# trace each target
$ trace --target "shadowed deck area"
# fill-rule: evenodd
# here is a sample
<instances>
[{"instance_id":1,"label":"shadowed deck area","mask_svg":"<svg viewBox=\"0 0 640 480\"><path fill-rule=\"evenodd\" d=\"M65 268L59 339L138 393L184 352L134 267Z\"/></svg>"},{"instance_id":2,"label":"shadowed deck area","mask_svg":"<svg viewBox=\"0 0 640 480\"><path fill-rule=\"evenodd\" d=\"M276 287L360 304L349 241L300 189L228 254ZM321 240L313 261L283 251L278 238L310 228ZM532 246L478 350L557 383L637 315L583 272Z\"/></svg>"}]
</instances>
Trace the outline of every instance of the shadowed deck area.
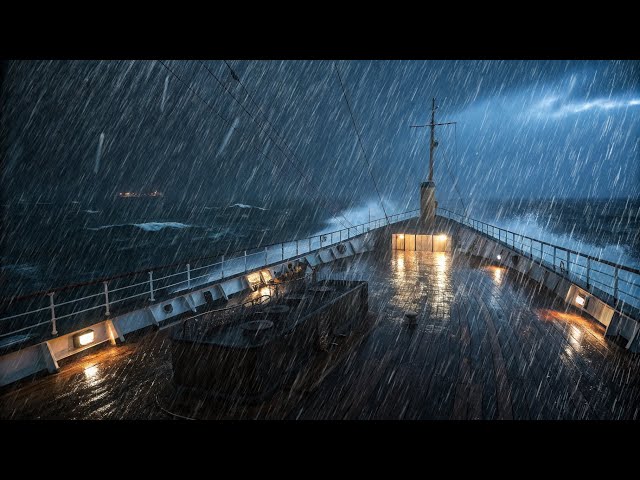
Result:
<instances>
[{"instance_id":1,"label":"shadowed deck area","mask_svg":"<svg viewBox=\"0 0 640 480\"><path fill-rule=\"evenodd\" d=\"M640 358L603 337L604 328L596 322L566 309L553 297L530 283L521 282L516 274L495 266L484 266L467 257L441 253L397 251L385 259L366 254L353 261L340 261L322 271L333 278L369 280L370 309L378 314L376 326L360 345L326 377L316 390L303 396L283 417L293 419L637 419L640 415ZM136 338L129 337L126 344L103 349L63 367L58 374L26 382L0 393L0 418L168 418L156 403L156 397L171 381L171 362L167 329ZM409 326L404 315L409 309L417 313L417 325ZM259 417L272 418L267 409Z\"/></svg>"}]
</instances>

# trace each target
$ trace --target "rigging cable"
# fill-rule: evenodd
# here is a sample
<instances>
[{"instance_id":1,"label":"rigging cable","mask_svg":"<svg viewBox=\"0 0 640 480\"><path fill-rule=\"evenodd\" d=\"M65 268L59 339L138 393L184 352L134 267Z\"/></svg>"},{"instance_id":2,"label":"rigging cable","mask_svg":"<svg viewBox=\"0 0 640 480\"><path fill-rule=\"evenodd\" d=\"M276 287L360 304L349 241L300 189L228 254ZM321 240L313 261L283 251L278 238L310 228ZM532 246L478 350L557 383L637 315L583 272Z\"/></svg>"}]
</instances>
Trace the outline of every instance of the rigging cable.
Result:
<instances>
[{"instance_id":1,"label":"rigging cable","mask_svg":"<svg viewBox=\"0 0 640 480\"><path fill-rule=\"evenodd\" d=\"M260 124L252 114L247 109L243 103L239 101L233 93L229 89L209 68L206 64L199 60L199 62L216 81L231 97L247 114L255 124L259 127L261 132L265 131L266 135L290 162L298 172L307 182L311 186L321 195L322 193L307 177L302 170L298 168L283 149L269 133L264 127L264 123ZM333 203L331 208L335 217L341 216L351 227L352 225L343 215L338 213L338 210ZM276 132L274 127L266 119L266 121L271 127L276 137L278 137L285 146L295 155L286 144L280 135ZM233 78L239 80L234 71ZM296 155L296 159L300 160Z\"/></svg>"},{"instance_id":2,"label":"rigging cable","mask_svg":"<svg viewBox=\"0 0 640 480\"><path fill-rule=\"evenodd\" d=\"M284 139L275 129L258 103L255 101L250 93L231 66L226 60L223 60L225 64L229 70L232 77L243 89L247 97L251 102L258 110L259 112L264 118L265 123L271 128L275 135L292 154L297 158L297 156L294 151L290 148Z\"/></svg>"},{"instance_id":3,"label":"rigging cable","mask_svg":"<svg viewBox=\"0 0 640 480\"><path fill-rule=\"evenodd\" d=\"M458 122L454 123L454 143L456 161L460 158L458 154L457 135L457 123ZM463 200L462 197L458 191L458 194L463 205L463 212L466 218L467 214L467 211ZM455 184L456 186L456 191L457 189L457 184Z\"/></svg>"},{"instance_id":4,"label":"rigging cable","mask_svg":"<svg viewBox=\"0 0 640 480\"><path fill-rule=\"evenodd\" d=\"M346 90L339 72L336 62L332 62L337 75L342 91L344 97L348 108L353 125L355 131L359 142L360 147L364 156L368 169L369 174L371 177L382 208L388 225L389 225L389 220L375 179L371 170L371 166L368 160L360 135L357 127L352 109L347 96Z\"/></svg>"},{"instance_id":5,"label":"rigging cable","mask_svg":"<svg viewBox=\"0 0 640 480\"><path fill-rule=\"evenodd\" d=\"M231 76L241 87L249 100L257 109L264 119L265 123L270 127L274 134L282 143L287 150L292 154L294 158L301 162L298 156L286 142L282 135L280 135L273 125L268 119L266 114L260 106L255 100L240 78L227 60L223 60L229 71ZM212 74L221 85L224 86L220 80L216 76ZM350 223L345 217L341 215L348 223Z\"/></svg>"},{"instance_id":6,"label":"rigging cable","mask_svg":"<svg viewBox=\"0 0 640 480\"><path fill-rule=\"evenodd\" d=\"M159 60L160 64L185 86L193 94L210 109L213 113L227 124L230 125L233 123L227 119L214 109L209 102L208 102L199 94L176 73L169 67L168 67L164 61ZM265 152L259 148L254 146L249 142L247 144L255 150L265 158L275 165L276 167L281 168L277 163L268 156L267 156ZM346 228L350 228L343 224L342 224ZM308 179L306 180L313 186ZM342 223L339 219L340 223Z\"/></svg>"},{"instance_id":7,"label":"rigging cable","mask_svg":"<svg viewBox=\"0 0 640 480\"><path fill-rule=\"evenodd\" d=\"M454 176L449 169L448 164L449 163L443 150L442 154L444 161L445 168L450 177L453 182L453 186L462 204L463 208L463 212L466 218L467 214L466 207L457 185L457 180ZM457 150L457 145L456 147L456 152Z\"/></svg>"}]
</instances>

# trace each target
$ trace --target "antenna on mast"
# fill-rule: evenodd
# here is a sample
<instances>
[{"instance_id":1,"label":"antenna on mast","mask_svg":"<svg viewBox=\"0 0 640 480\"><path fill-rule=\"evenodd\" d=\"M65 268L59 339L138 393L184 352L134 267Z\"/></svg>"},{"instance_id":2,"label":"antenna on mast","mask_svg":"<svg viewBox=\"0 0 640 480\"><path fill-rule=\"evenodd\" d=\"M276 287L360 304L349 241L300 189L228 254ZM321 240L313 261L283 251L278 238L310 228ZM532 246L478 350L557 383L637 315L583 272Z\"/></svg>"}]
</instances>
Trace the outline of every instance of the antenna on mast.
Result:
<instances>
[{"instance_id":1,"label":"antenna on mast","mask_svg":"<svg viewBox=\"0 0 640 480\"><path fill-rule=\"evenodd\" d=\"M417 128L430 127L429 162L429 167L428 182L421 182L420 190L421 194L420 209L420 220L425 225L429 225L434 221L437 204L435 200L434 165L434 155L435 147L439 146L435 138L435 127L440 126L456 124L458 122L448 122L436 123L435 118L435 111L437 110L436 99L432 98L431 123L423 125L411 125L410 128Z\"/></svg>"},{"instance_id":2,"label":"antenna on mast","mask_svg":"<svg viewBox=\"0 0 640 480\"><path fill-rule=\"evenodd\" d=\"M435 139L435 127L438 126L453 125L458 122L447 122L435 123L435 111L439 108L436 105L436 100L434 97L432 100L431 119L431 123L426 124L422 125L411 125L410 128L417 128L430 127L430 135L429 158L429 169L428 182L433 183L434 161L434 153L435 149L438 145L438 143Z\"/></svg>"}]
</instances>

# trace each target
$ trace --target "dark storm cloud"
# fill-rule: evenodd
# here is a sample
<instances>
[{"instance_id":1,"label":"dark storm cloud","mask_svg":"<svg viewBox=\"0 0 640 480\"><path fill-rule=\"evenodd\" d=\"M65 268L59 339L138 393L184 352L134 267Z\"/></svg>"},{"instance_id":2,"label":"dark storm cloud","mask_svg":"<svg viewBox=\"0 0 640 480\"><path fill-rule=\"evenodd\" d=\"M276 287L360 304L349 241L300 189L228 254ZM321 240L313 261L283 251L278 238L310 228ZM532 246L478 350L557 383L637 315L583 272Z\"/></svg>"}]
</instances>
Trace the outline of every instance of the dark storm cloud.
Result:
<instances>
[{"instance_id":1,"label":"dark storm cloud","mask_svg":"<svg viewBox=\"0 0 640 480\"><path fill-rule=\"evenodd\" d=\"M315 187L327 198L351 205L373 198L373 191L331 61L290 61L230 62L258 105L252 102L221 60L204 62L211 72L195 61L166 62L208 105L171 75L158 61L29 61L8 64L2 97L4 153L2 179L4 202L20 197L56 201L109 198L123 190L162 190L172 199L214 203L313 200ZM339 63L362 138L384 198L400 208L416 203L418 182L427 174L427 130L409 129L410 124L427 123L431 96L438 97L438 119L458 122L457 131L448 126L439 131L436 172L440 198L455 199L454 182L466 197L549 196L638 196L639 172L638 151L640 82L639 62L521 61L356 61ZM262 131L212 76L216 75L254 117L267 119L278 133ZM300 171L313 181L314 188L301 178ZM98 155L101 133L104 140Z\"/></svg>"}]
</instances>

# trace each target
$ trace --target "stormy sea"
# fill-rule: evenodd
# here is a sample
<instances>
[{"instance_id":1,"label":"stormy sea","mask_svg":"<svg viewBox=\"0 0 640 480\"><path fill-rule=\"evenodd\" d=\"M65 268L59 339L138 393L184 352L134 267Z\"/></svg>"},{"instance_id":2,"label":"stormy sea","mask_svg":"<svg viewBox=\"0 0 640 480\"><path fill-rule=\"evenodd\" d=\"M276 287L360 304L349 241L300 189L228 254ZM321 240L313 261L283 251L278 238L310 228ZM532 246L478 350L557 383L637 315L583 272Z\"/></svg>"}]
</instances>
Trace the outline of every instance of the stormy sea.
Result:
<instances>
[{"instance_id":1,"label":"stormy sea","mask_svg":"<svg viewBox=\"0 0 640 480\"><path fill-rule=\"evenodd\" d=\"M247 249L343 229L343 216L332 217L312 204L262 206L239 203L224 205L172 205L157 199L125 199L105 205L19 203L2 207L3 229L1 246L0 297L5 299L75 283L81 283L168 264L187 263L191 260L230 254ZM521 234L603 258L624 265L636 267L640 265L640 200L506 200L477 202L466 207L470 216ZM383 216L379 206L373 201L366 205L344 209L341 214L354 225ZM444 207L461 213L461 205L442 203Z\"/></svg>"}]
</instances>

